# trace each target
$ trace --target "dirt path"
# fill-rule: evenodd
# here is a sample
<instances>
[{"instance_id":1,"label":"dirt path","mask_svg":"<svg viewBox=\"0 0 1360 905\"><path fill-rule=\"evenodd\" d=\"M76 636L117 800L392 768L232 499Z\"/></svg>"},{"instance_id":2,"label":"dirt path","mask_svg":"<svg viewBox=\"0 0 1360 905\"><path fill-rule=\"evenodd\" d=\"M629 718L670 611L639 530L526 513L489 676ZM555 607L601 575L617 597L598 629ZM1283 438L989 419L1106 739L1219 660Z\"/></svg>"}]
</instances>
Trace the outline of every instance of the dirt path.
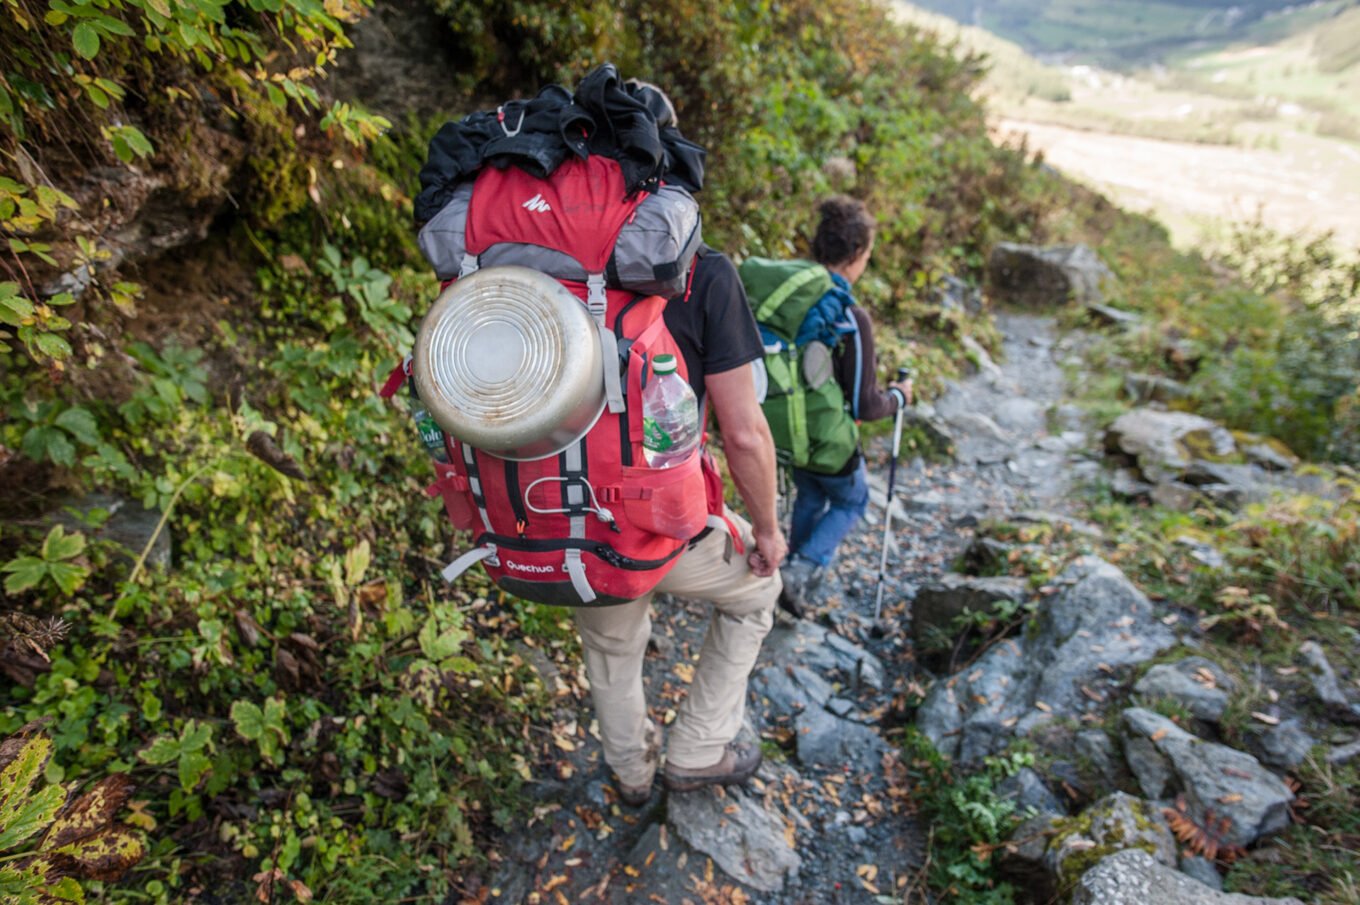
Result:
<instances>
[{"instance_id":1,"label":"dirt path","mask_svg":"<svg viewBox=\"0 0 1360 905\"><path fill-rule=\"evenodd\" d=\"M758 903L762 905L870 905L917 882L923 835L913 818L897 753L903 696L918 678L907 634L909 601L919 583L942 573L971 539L972 527L993 516L1051 518L1025 510L1058 508L1086 460L1086 438L1075 410L1063 406L1062 358L1072 353L1048 318L1001 314L997 323L1006 336L1004 364L985 363L979 374L949 387L935 405L933 421L953 436L959 455L951 464L903 463L895 500L895 548L885 593L885 633L871 630L882 527L886 440L870 446L875 502L868 519L846 542L839 564L817 596L817 618L797 622L781 614L752 676L748 731L760 733L768 760L748 788L666 796L658 789L648 806L634 811L619 804L599 750L588 694L578 668L535 659L548 687L559 689L560 758L553 777L539 777L531 787L538 802L532 821L509 834L509 844L478 901L546 903ZM685 693L710 615L705 603L659 598L645 676L654 719L668 725Z\"/></svg>"},{"instance_id":2,"label":"dirt path","mask_svg":"<svg viewBox=\"0 0 1360 905\"><path fill-rule=\"evenodd\" d=\"M1360 248L1360 152L1352 145L1301 133L1286 133L1278 150L1165 141L1003 118L993 128L999 137L1026 135L1030 149L1042 151L1048 164L1108 194L1122 206L1133 210L1154 212L1171 226L1179 245L1187 245L1197 240L1210 221L1249 221L1259 209L1265 222L1283 233L1333 231L1346 249Z\"/></svg>"}]
</instances>

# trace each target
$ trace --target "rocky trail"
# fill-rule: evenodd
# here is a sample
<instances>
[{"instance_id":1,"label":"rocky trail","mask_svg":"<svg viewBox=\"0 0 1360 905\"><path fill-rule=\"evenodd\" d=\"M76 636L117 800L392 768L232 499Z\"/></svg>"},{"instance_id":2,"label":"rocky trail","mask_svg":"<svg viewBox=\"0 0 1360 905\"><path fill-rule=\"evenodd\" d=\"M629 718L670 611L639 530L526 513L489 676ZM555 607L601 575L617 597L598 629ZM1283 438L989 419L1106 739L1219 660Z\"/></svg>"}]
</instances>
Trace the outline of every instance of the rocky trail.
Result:
<instances>
[{"instance_id":1,"label":"rocky trail","mask_svg":"<svg viewBox=\"0 0 1360 905\"><path fill-rule=\"evenodd\" d=\"M1279 774L1297 765L1314 741L1295 718L1262 725L1249 754L1213 740L1233 681L1214 662L1195 657L1153 667L1137 681L1141 701L1164 696L1189 709L1195 721L1180 726L1130 700L1136 665L1195 642L1183 616L1165 602L1153 603L1114 566L1092 555L1077 558L1036 594L1024 579L996 575L1019 547L986 536L986 525L1001 522L1074 536L1099 550L1101 531L1072 512L1079 490L1105 470L1106 446L1065 398L1066 367L1080 373L1083 334L1060 335L1052 317L1004 311L996 316L1005 344L999 365L981 353L979 369L911 416L916 428L954 451L945 463L908 459L899 466L883 619L875 626L873 612L886 494L886 438L870 444L872 506L814 598L817 613L800 622L780 613L752 677L746 732L759 733L768 756L757 778L745 788L665 795L659 781L650 804L634 811L618 802L596 738L583 670L531 652L545 682L559 697L556 776L530 784L537 804L529 824L516 830L482 884L449 902L758 903L776 905L921 901L925 832L915 819L899 750L910 721L965 769L1026 735L1044 755L1041 768L1020 770L1003 788L1032 819L1016 832L1014 850L999 855L1036 901L1149 902L1155 889L1188 903L1277 901L1226 896L1213 863L1180 853L1162 809L1174 806L1192 824L1224 819L1222 845L1243 847L1286 826L1294 794ZM668 725L692 677L709 612L702 602L658 598L645 675L654 719ZM1003 602L1035 604L1034 630L940 649L930 633L949 633L957 615ZM1134 494L1176 484L1191 496L1222 486L1213 480L1189 483L1195 462L1158 468L1145 444L1113 442L1130 459ZM1249 496L1271 474L1255 463L1238 474ZM1332 675L1334 705L1354 709ZM1138 410L1165 430L1157 410ZM1325 683L1326 657L1311 673Z\"/></svg>"}]
</instances>

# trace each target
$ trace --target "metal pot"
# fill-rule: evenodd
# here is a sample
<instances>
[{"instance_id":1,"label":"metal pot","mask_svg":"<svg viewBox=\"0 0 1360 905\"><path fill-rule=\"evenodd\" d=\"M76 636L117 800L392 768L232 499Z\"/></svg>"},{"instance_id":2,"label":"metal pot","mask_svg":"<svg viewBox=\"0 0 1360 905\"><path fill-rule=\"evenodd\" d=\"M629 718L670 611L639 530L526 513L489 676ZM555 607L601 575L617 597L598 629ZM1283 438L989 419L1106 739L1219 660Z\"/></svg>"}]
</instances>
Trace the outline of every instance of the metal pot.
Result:
<instances>
[{"instance_id":1,"label":"metal pot","mask_svg":"<svg viewBox=\"0 0 1360 905\"><path fill-rule=\"evenodd\" d=\"M582 301L554 279L538 271L518 266L497 266L479 270L454 282L440 295L424 319L417 336L413 357L413 374L417 392L438 424L453 438L502 458L521 461L549 457L569 447L594 425L606 404L599 330Z\"/></svg>"}]
</instances>

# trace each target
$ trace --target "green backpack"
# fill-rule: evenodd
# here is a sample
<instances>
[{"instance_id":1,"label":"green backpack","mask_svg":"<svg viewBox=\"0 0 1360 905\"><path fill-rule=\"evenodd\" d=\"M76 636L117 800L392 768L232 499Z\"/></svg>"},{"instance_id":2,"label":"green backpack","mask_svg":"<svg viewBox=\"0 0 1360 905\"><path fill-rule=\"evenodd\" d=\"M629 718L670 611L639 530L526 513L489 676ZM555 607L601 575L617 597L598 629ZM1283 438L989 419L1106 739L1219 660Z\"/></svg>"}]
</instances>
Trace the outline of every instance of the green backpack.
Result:
<instances>
[{"instance_id":1,"label":"green backpack","mask_svg":"<svg viewBox=\"0 0 1360 905\"><path fill-rule=\"evenodd\" d=\"M807 261L789 261L752 257L742 263L738 271L765 343L764 363L769 382L762 407L771 431L780 463L823 474L836 474L854 454L859 442L858 424L831 367L831 349L817 341L798 347L793 343L810 309L833 287L831 276L824 266ZM848 338L859 348L858 333Z\"/></svg>"}]
</instances>

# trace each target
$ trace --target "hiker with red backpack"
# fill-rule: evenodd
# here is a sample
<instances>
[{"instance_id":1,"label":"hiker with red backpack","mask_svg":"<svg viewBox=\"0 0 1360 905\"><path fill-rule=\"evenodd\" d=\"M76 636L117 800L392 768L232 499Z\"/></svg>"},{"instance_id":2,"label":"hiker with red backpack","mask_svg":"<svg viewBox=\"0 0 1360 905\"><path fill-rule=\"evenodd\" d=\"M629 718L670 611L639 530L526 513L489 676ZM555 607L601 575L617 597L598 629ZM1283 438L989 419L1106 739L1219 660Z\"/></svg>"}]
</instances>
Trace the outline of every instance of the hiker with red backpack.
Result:
<instances>
[{"instance_id":1,"label":"hiker with red backpack","mask_svg":"<svg viewBox=\"0 0 1360 905\"><path fill-rule=\"evenodd\" d=\"M454 527L471 533L474 544L443 571L449 581L478 563L500 588L527 600L575 607L606 760L618 776L622 800L637 806L649 799L662 748L660 731L647 716L642 671L654 591L710 600L716 610L686 699L671 730L664 780L673 792L747 780L761 763L759 744L739 744L748 675L772 622L786 544L776 516L774 447L755 393L754 368L764 350L733 264L701 243L695 193L702 187L703 151L679 134L670 100L655 86L621 80L608 64L589 74L573 92L551 85L536 96L445 125L432 141L416 205L421 247L446 286L423 321L412 356L389 380L388 393L408 384L437 478L429 494L441 497ZM733 478L751 521L725 507L722 478L701 440L708 410L714 413Z\"/></svg>"},{"instance_id":2,"label":"hiker with red backpack","mask_svg":"<svg viewBox=\"0 0 1360 905\"><path fill-rule=\"evenodd\" d=\"M819 204L819 222L811 247L813 261L778 261L754 257L742 263L741 274L762 332L769 383L764 405L782 461L791 468L796 494L792 515L789 557L782 570L781 607L797 617L804 616L810 595L833 560L841 542L866 511L869 499L866 464L859 442L859 421L888 418L913 401L912 381L905 378L879 390L872 323L866 311L856 304L850 289L867 268L874 244L875 221L862 201L838 194Z\"/></svg>"}]
</instances>

